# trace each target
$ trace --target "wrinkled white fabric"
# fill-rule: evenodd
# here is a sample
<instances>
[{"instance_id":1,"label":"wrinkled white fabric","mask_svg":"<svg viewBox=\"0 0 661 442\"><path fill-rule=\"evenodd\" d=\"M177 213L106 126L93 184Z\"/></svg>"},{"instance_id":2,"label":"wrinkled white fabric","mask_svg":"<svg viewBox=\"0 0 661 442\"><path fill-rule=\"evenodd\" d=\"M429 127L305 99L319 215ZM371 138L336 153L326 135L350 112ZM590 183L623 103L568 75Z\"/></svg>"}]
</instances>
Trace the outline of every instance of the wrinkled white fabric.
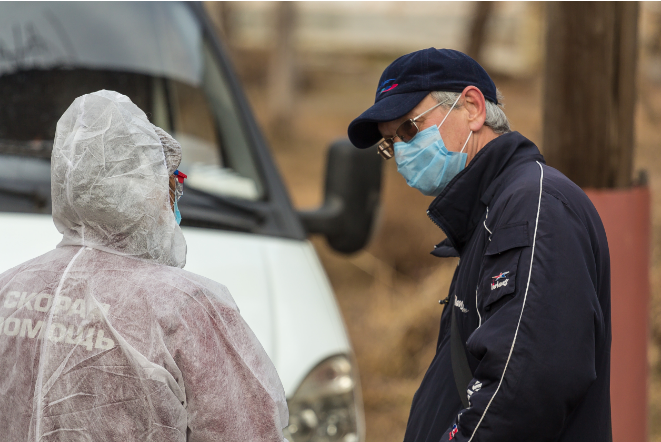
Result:
<instances>
[{"instance_id":1,"label":"wrinkled white fabric","mask_svg":"<svg viewBox=\"0 0 661 442\"><path fill-rule=\"evenodd\" d=\"M53 216L65 239L54 250L0 274L0 439L15 442L142 441L165 442L248 441L283 441L282 428L287 425L288 415L284 391L271 361L241 316L228 290L222 285L179 268L185 257L185 243L168 203L168 172L162 146L143 112L120 94L104 91L78 98L59 121L53 156Z\"/></svg>"}]
</instances>

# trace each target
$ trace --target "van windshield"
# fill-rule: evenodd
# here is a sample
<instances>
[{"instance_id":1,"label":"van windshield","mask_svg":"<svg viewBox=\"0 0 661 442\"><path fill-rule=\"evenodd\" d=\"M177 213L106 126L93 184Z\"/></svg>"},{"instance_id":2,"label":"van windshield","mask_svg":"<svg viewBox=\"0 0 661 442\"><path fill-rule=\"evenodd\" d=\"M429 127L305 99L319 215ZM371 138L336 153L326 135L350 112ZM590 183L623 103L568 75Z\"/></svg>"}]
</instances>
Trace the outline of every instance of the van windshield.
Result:
<instances>
[{"instance_id":1,"label":"van windshield","mask_svg":"<svg viewBox=\"0 0 661 442\"><path fill-rule=\"evenodd\" d=\"M114 90L126 95L147 114L151 121L173 135L182 144L182 162L180 169L188 175L186 186L202 194L240 200L255 201L263 199L265 192L242 121L222 69L194 14L186 4L172 2L116 3L78 2L0 2L0 160L0 192L35 197L36 185L50 185L49 162L57 121L77 96L103 89ZM31 184L21 190L18 181Z\"/></svg>"}]
</instances>

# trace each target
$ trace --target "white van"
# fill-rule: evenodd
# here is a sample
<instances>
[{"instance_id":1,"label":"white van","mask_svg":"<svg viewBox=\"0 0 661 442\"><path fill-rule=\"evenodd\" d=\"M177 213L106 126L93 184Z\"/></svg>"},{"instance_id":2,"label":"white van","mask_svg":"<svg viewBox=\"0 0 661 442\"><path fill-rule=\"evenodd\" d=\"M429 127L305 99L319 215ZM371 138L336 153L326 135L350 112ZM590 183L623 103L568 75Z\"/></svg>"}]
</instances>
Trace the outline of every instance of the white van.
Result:
<instances>
[{"instance_id":1,"label":"white van","mask_svg":"<svg viewBox=\"0 0 661 442\"><path fill-rule=\"evenodd\" d=\"M77 96L102 89L115 90L130 97L158 125L173 135L183 146L183 158L180 170L189 175L180 205L183 229L188 246L187 270L221 282L229 288L244 317L272 359L283 382L290 408L290 425L285 435L293 442L364 441L364 422L359 383L351 346L329 282L310 243L306 239L308 233L323 233L332 247L343 252L357 251L366 244L378 202L381 176L379 157L350 147L347 141L336 142L329 150L325 202L317 211L295 212L224 51L201 5L189 3L0 2L0 251L0 272L54 248L61 238L50 217L50 155L57 120Z\"/></svg>"}]
</instances>

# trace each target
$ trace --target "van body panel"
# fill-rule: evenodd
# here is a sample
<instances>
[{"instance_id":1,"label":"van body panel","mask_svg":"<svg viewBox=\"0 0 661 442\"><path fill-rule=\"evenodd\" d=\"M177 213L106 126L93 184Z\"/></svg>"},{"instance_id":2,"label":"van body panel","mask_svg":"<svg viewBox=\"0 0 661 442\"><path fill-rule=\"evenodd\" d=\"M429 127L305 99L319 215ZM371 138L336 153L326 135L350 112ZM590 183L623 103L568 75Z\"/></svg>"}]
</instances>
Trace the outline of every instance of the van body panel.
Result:
<instances>
[{"instance_id":1,"label":"van body panel","mask_svg":"<svg viewBox=\"0 0 661 442\"><path fill-rule=\"evenodd\" d=\"M259 235L189 227L183 229L188 248L186 269L226 285L240 309L242 315L263 345L276 367L288 397L292 395L307 373L323 359L338 353L351 354L350 346L342 319L327 278L310 242Z\"/></svg>"},{"instance_id":2,"label":"van body panel","mask_svg":"<svg viewBox=\"0 0 661 442\"><path fill-rule=\"evenodd\" d=\"M278 336L278 344L273 359L288 397L294 393L294 389L302 382L305 375L321 361L333 355L352 353L345 326L328 279L311 244L307 241L300 241L285 239L270 238L265 245L267 256L267 266L273 293L272 300L273 316Z\"/></svg>"}]
</instances>

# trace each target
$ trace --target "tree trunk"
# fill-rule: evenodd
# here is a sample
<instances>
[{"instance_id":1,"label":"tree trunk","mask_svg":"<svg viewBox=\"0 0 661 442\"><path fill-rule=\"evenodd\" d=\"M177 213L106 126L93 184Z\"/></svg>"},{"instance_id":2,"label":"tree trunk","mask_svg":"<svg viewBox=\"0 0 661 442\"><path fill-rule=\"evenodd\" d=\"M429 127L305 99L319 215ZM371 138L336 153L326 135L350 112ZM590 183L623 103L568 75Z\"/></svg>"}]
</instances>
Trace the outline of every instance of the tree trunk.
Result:
<instances>
[{"instance_id":1,"label":"tree trunk","mask_svg":"<svg viewBox=\"0 0 661 442\"><path fill-rule=\"evenodd\" d=\"M544 125L543 152L548 164L560 170L579 186L595 188L625 188L631 186L634 133L635 77L637 57L637 36L638 2L552 2L547 7L546 68L544 90Z\"/></svg>"},{"instance_id":2,"label":"tree trunk","mask_svg":"<svg viewBox=\"0 0 661 442\"><path fill-rule=\"evenodd\" d=\"M230 43L231 32L230 25L231 5L229 1L206 1L204 5L208 12L217 33L223 36L225 44L229 47Z\"/></svg>"},{"instance_id":3,"label":"tree trunk","mask_svg":"<svg viewBox=\"0 0 661 442\"><path fill-rule=\"evenodd\" d=\"M270 125L275 135L280 136L288 134L291 128L293 114L295 73L295 53L293 43L295 20L295 2L285 1L276 2L275 23L275 47L270 60L268 78L268 93L270 116Z\"/></svg>"},{"instance_id":4,"label":"tree trunk","mask_svg":"<svg viewBox=\"0 0 661 442\"><path fill-rule=\"evenodd\" d=\"M480 55L485 39L485 32L487 20L493 9L493 2L483 1L475 2L475 5L470 27L469 41L466 53L480 63Z\"/></svg>"}]
</instances>

